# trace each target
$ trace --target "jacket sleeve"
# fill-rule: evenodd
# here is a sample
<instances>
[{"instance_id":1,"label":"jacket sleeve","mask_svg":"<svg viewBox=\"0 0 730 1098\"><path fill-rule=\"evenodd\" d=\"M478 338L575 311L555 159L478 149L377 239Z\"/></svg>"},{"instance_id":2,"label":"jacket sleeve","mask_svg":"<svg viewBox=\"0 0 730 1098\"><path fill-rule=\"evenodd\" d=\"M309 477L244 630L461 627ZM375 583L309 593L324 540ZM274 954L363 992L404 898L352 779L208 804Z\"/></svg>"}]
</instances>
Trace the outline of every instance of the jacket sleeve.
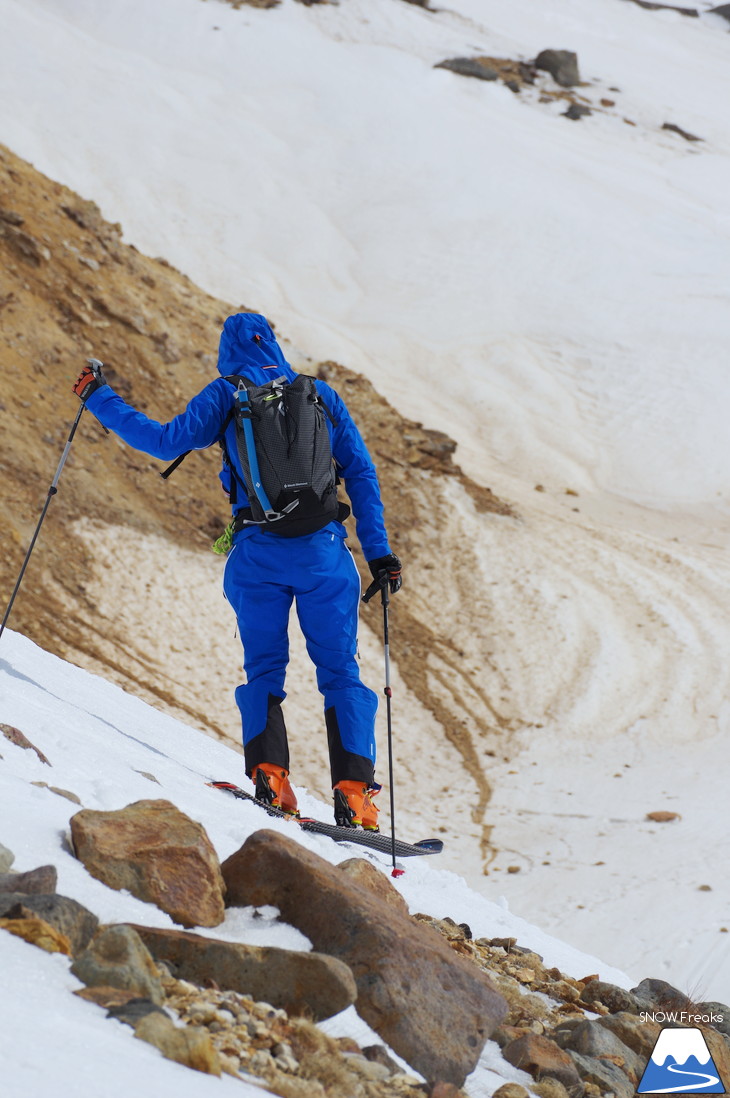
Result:
<instances>
[{"instance_id":1,"label":"jacket sleeve","mask_svg":"<svg viewBox=\"0 0 730 1098\"><path fill-rule=\"evenodd\" d=\"M105 427L111 430L131 446L161 460L170 461L191 449L204 449L217 440L232 405L230 386L223 383L223 379L216 379L192 399L184 411L168 422L163 424L151 419L128 404L108 385L102 386L89 396L86 405Z\"/></svg>"},{"instance_id":2,"label":"jacket sleeve","mask_svg":"<svg viewBox=\"0 0 730 1098\"><path fill-rule=\"evenodd\" d=\"M334 389L318 379L317 386L323 399L336 422L332 435L332 452L351 504L356 522L356 532L367 561L391 554L384 519L384 512L376 470L364 441L344 402Z\"/></svg>"}]
</instances>

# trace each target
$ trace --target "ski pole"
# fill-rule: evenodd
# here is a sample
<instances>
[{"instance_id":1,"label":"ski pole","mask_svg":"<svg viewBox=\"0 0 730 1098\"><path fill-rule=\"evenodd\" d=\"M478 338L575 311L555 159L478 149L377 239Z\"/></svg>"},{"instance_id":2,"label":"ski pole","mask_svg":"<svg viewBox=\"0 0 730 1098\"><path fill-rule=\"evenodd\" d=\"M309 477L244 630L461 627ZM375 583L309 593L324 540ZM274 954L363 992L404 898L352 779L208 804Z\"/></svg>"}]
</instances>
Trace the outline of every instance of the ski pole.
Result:
<instances>
[{"instance_id":1,"label":"ski pole","mask_svg":"<svg viewBox=\"0 0 730 1098\"><path fill-rule=\"evenodd\" d=\"M389 637L389 579L387 570L382 570L363 596L363 602L368 602L380 588L383 614L384 651L385 673L385 687L384 692L386 699L387 731L391 833L392 876L397 877L403 874L404 870L397 868L395 846L394 779L392 723L392 694L390 674Z\"/></svg>"},{"instance_id":2,"label":"ski pole","mask_svg":"<svg viewBox=\"0 0 730 1098\"><path fill-rule=\"evenodd\" d=\"M72 425L55 474L49 488L45 502L15 585L0 626L0 638L1 638L23 579L29 560L40 532L41 527L52 498L58 491L57 485L69 452L73 438L86 404L81 403Z\"/></svg>"}]
</instances>

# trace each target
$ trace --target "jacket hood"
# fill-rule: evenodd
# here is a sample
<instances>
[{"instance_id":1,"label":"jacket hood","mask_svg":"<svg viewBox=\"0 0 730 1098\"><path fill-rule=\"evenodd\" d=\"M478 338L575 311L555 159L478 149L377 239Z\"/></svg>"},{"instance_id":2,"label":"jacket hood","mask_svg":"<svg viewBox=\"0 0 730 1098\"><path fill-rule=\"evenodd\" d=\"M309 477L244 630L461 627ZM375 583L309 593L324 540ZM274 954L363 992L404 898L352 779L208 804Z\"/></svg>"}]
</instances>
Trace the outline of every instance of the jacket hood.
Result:
<instances>
[{"instance_id":1,"label":"jacket hood","mask_svg":"<svg viewBox=\"0 0 730 1098\"><path fill-rule=\"evenodd\" d=\"M284 376L291 382L297 377L296 373L287 362L268 322L264 316L254 313L238 313L226 318L219 343L218 369L221 376L243 374L256 385L264 385L278 377Z\"/></svg>"}]
</instances>

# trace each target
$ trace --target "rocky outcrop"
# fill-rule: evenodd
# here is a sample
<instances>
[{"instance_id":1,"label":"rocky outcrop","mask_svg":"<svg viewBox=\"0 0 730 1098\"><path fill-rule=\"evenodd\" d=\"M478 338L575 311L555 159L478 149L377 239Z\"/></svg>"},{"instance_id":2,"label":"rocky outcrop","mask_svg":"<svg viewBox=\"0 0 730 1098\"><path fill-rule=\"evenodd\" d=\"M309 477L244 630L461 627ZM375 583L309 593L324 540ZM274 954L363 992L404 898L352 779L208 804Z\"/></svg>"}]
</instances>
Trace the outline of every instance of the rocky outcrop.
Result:
<instances>
[{"instance_id":1,"label":"rocky outcrop","mask_svg":"<svg viewBox=\"0 0 730 1098\"><path fill-rule=\"evenodd\" d=\"M339 960L322 954L226 942L190 933L139 926L135 924L133 928L155 960L163 962L176 977L204 986L212 982L219 988L247 994L256 999L267 999L273 1006L285 1009L289 1015L306 1015L318 1020L325 1019L345 1009L355 1001L357 994L354 978L349 968Z\"/></svg>"},{"instance_id":2,"label":"rocky outcrop","mask_svg":"<svg viewBox=\"0 0 730 1098\"><path fill-rule=\"evenodd\" d=\"M0 873L5 874L9 872L15 859L14 853L8 848L1 844L0 845Z\"/></svg>"},{"instance_id":3,"label":"rocky outcrop","mask_svg":"<svg viewBox=\"0 0 730 1098\"><path fill-rule=\"evenodd\" d=\"M76 959L71 967L72 973L88 987L114 987L133 992L158 1004L164 1000L162 985L153 959L140 938L131 927L124 925L112 925L101 927L85 951Z\"/></svg>"},{"instance_id":4,"label":"rocky outcrop","mask_svg":"<svg viewBox=\"0 0 730 1098\"><path fill-rule=\"evenodd\" d=\"M73 816L70 822L75 852L91 874L113 889L126 889L143 901L154 903L184 927L217 926L224 918L223 883L217 856L202 826L178 810L171 802L163 800L137 802L118 811L104 812L84 810Z\"/></svg>"},{"instance_id":5,"label":"rocky outcrop","mask_svg":"<svg viewBox=\"0 0 730 1098\"><path fill-rule=\"evenodd\" d=\"M476 1064L485 1043L508 1009L486 976L451 951L438 934L374 899L328 862L274 831L260 830L222 865L229 905L272 904L279 908L283 919L300 929L317 949L340 958L351 967L358 987L357 1011L396 1052L432 1082L442 1081L461 1086Z\"/></svg>"},{"instance_id":6,"label":"rocky outcrop","mask_svg":"<svg viewBox=\"0 0 730 1098\"><path fill-rule=\"evenodd\" d=\"M730 3L727 3L711 8L709 13L718 15L730 21Z\"/></svg>"},{"instance_id":7,"label":"rocky outcrop","mask_svg":"<svg viewBox=\"0 0 730 1098\"><path fill-rule=\"evenodd\" d=\"M14 893L0 893L0 917L12 918L14 910L20 906L51 925L56 931L65 936L70 944L72 955L76 956L84 950L98 928L98 920L95 915L82 905L71 898L56 894Z\"/></svg>"}]
</instances>

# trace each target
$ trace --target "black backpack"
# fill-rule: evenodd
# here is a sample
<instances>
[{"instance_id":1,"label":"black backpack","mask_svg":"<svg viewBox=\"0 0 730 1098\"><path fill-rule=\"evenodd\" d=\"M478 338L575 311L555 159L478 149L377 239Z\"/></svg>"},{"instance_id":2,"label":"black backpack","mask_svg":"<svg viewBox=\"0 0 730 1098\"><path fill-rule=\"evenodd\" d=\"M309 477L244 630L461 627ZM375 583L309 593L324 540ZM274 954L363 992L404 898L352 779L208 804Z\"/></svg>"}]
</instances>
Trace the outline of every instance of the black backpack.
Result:
<instances>
[{"instance_id":1,"label":"black backpack","mask_svg":"<svg viewBox=\"0 0 730 1098\"><path fill-rule=\"evenodd\" d=\"M237 514L236 527L259 525L281 536L292 537L315 532L334 520L341 520L349 514L349 508L337 500L337 480L325 416L336 426L331 413L319 395L314 378L300 373L292 383L282 376L259 387L243 376L231 375L225 379L237 386L233 416L236 427L236 446L243 477L243 484L221 438L221 446L232 477L232 503L237 502L236 486L244 489L249 506Z\"/></svg>"},{"instance_id":2,"label":"black backpack","mask_svg":"<svg viewBox=\"0 0 730 1098\"><path fill-rule=\"evenodd\" d=\"M294 537L315 532L334 520L344 521L351 509L337 500L337 478L325 416L336 426L336 421L318 393L313 376L298 374L292 383L282 376L259 387L242 375L230 375L224 379L237 387L234 408L223 424L219 441L231 479L230 502L236 506L241 488L249 505L239 510L218 551L225 552L230 548L230 533L246 526L257 525L281 536ZM237 453L243 474L242 480L227 450L225 433L232 419L235 423ZM186 451L160 474L166 480L191 451Z\"/></svg>"}]
</instances>

